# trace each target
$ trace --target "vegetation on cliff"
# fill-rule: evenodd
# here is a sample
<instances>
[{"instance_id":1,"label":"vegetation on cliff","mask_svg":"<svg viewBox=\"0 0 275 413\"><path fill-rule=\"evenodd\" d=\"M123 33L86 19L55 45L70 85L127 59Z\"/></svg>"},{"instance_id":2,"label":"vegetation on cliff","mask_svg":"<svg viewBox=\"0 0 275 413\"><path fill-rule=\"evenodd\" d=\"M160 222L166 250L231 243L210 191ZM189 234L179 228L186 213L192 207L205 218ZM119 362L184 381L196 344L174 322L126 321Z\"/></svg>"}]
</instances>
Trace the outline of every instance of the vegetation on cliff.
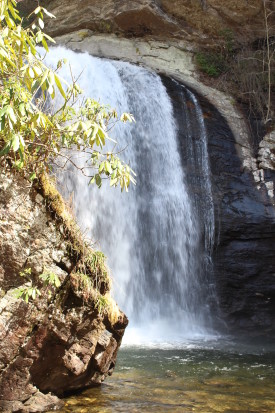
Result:
<instances>
[{"instance_id":1,"label":"vegetation on cliff","mask_svg":"<svg viewBox=\"0 0 275 413\"><path fill-rule=\"evenodd\" d=\"M201 46L201 51L196 55L197 65L201 72L212 78L218 78L212 82L214 86L226 92L230 92L240 103L245 103L249 108L249 117L261 119L263 124L268 131L274 129L275 121L275 61L274 20L274 7L269 0L257 0L257 4L251 4L247 5L247 14L255 12L257 6L259 18L258 25L255 27L253 39L240 39L240 35L238 34L239 26L231 24L231 28L225 27L216 28L215 36L216 43L209 48Z\"/></svg>"}]
</instances>

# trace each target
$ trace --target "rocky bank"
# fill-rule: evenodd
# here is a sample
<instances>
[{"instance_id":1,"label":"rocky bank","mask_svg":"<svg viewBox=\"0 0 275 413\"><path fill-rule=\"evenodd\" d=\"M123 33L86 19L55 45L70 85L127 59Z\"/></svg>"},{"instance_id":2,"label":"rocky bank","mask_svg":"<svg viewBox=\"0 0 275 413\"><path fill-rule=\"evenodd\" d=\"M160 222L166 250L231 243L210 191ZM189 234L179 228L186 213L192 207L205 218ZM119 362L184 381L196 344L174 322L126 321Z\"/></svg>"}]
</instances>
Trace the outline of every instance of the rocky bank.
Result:
<instances>
[{"instance_id":1,"label":"rocky bank","mask_svg":"<svg viewBox=\"0 0 275 413\"><path fill-rule=\"evenodd\" d=\"M59 398L69 392L100 384L106 376L112 373L115 364L117 352L128 320L108 295L110 288L110 279L101 253L93 251L82 238L61 197L56 191L53 184L45 177L35 189L26 179L10 173L9 169L4 170L1 166L0 193L0 384L0 410L6 412L35 412L49 410L63 404ZM16 298L16 290L30 287L39 289L42 296L34 298L30 297L28 303L21 298ZM55 275L60 282L55 285L43 282L39 277L42 273Z\"/></svg>"}]
</instances>

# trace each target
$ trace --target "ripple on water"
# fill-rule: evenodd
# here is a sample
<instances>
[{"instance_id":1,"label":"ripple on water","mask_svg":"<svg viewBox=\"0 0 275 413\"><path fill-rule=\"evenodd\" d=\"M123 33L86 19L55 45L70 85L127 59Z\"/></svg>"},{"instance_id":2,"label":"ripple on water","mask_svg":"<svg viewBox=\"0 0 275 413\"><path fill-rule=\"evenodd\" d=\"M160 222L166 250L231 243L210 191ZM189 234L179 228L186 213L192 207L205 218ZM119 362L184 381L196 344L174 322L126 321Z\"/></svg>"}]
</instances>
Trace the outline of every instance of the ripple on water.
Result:
<instances>
[{"instance_id":1,"label":"ripple on water","mask_svg":"<svg viewBox=\"0 0 275 413\"><path fill-rule=\"evenodd\" d=\"M155 347L142 347L126 346L120 350L116 368L114 374L101 387L87 390L80 395L68 398L64 409L60 413L70 412L81 413L136 413L164 413L168 412L179 413L187 413L191 412L202 413L275 413L275 351L266 351L262 348L235 344L230 345L229 341L220 342L216 341L205 346L201 343L191 343L187 346L183 345Z\"/></svg>"}]
</instances>

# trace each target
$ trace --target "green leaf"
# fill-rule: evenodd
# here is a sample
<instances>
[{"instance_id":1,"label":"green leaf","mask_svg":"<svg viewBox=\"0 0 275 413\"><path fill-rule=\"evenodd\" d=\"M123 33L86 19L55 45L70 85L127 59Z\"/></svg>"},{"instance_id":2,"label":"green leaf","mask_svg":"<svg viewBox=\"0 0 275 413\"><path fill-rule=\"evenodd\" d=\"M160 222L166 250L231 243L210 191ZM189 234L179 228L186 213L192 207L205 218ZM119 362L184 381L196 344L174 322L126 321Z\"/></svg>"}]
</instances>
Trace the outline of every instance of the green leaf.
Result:
<instances>
[{"instance_id":1,"label":"green leaf","mask_svg":"<svg viewBox=\"0 0 275 413\"><path fill-rule=\"evenodd\" d=\"M4 131L5 129L5 118L4 115L1 119L0 126L0 131Z\"/></svg>"},{"instance_id":2,"label":"green leaf","mask_svg":"<svg viewBox=\"0 0 275 413\"><path fill-rule=\"evenodd\" d=\"M125 123L125 122L130 121L128 122L132 122L134 121L135 123L135 120L132 114L127 113L123 113L121 116L120 120Z\"/></svg>"},{"instance_id":3,"label":"green leaf","mask_svg":"<svg viewBox=\"0 0 275 413\"><path fill-rule=\"evenodd\" d=\"M39 76L43 73L42 72L41 68L37 65L36 65L32 67L34 68L33 69L36 75Z\"/></svg>"},{"instance_id":4,"label":"green leaf","mask_svg":"<svg viewBox=\"0 0 275 413\"><path fill-rule=\"evenodd\" d=\"M12 145L12 141L9 141L0 151L0 157L6 155L10 150Z\"/></svg>"},{"instance_id":5,"label":"green leaf","mask_svg":"<svg viewBox=\"0 0 275 413\"><path fill-rule=\"evenodd\" d=\"M42 82L38 79L34 81L31 86L31 92L33 93L37 91L37 90L40 86L40 82Z\"/></svg>"},{"instance_id":6,"label":"green leaf","mask_svg":"<svg viewBox=\"0 0 275 413\"><path fill-rule=\"evenodd\" d=\"M38 23L42 30L44 28L44 24L43 20L39 17L38 19Z\"/></svg>"},{"instance_id":7,"label":"green leaf","mask_svg":"<svg viewBox=\"0 0 275 413\"><path fill-rule=\"evenodd\" d=\"M35 76L33 69L30 67L28 69L29 76L32 78L36 77Z\"/></svg>"},{"instance_id":8,"label":"green leaf","mask_svg":"<svg viewBox=\"0 0 275 413\"><path fill-rule=\"evenodd\" d=\"M57 288L60 287L61 283L58 276L56 274L55 277L54 283Z\"/></svg>"},{"instance_id":9,"label":"green leaf","mask_svg":"<svg viewBox=\"0 0 275 413\"><path fill-rule=\"evenodd\" d=\"M113 172L112 168L109 162L107 161L105 161L105 171L109 173L110 174L114 173Z\"/></svg>"},{"instance_id":10,"label":"green leaf","mask_svg":"<svg viewBox=\"0 0 275 413\"><path fill-rule=\"evenodd\" d=\"M118 178L114 178L116 179L111 179L110 182L110 186L113 186L117 184L118 180Z\"/></svg>"},{"instance_id":11,"label":"green leaf","mask_svg":"<svg viewBox=\"0 0 275 413\"><path fill-rule=\"evenodd\" d=\"M24 165L24 162L21 160L16 160L18 161L14 162L14 166L18 169L22 169Z\"/></svg>"},{"instance_id":12,"label":"green leaf","mask_svg":"<svg viewBox=\"0 0 275 413\"><path fill-rule=\"evenodd\" d=\"M54 73L51 71L50 71L48 76L48 80L50 85L54 85L55 84L55 80Z\"/></svg>"},{"instance_id":13,"label":"green leaf","mask_svg":"<svg viewBox=\"0 0 275 413\"><path fill-rule=\"evenodd\" d=\"M102 185L102 180L99 174L96 174L95 177L96 185L100 188Z\"/></svg>"},{"instance_id":14,"label":"green leaf","mask_svg":"<svg viewBox=\"0 0 275 413\"><path fill-rule=\"evenodd\" d=\"M43 33L44 37L50 41L52 43L56 43L56 41L51 37L45 33ZM66 60L65 58L64 60Z\"/></svg>"},{"instance_id":15,"label":"green leaf","mask_svg":"<svg viewBox=\"0 0 275 413\"><path fill-rule=\"evenodd\" d=\"M46 41L44 37L43 36L41 43L42 41L42 44L44 48L48 53L49 51L49 49Z\"/></svg>"},{"instance_id":16,"label":"green leaf","mask_svg":"<svg viewBox=\"0 0 275 413\"><path fill-rule=\"evenodd\" d=\"M41 7L39 6L34 10L34 14L37 14L41 11Z\"/></svg>"},{"instance_id":17,"label":"green leaf","mask_svg":"<svg viewBox=\"0 0 275 413\"><path fill-rule=\"evenodd\" d=\"M12 147L15 153L19 148L20 142L19 136L16 134L14 134L12 138Z\"/></svg>"},{"instance_id":18,"label":"green leaf","mask_svg":"<svg viewBox=\"0 0 275 413\"><path fill-rule=\"evenodd\" d=\"M6 113L14 124L15 122L16 124L17 120L15 114L12 107L10 106L8 106L6 112Z\"/></svg>"},{"instance_id":19,"label":"green leaf","mask_svg":"<svg viewBox=\"0 0 275 413\"><path fill-rule=\"evenodd\" d=\"M36 38L36 42L38 43L42 42L43 38L43 35L41 31L38 31L37 34Z\"/></svg>"},{"instance_id":20,"label":"green leaf","mask_svg":"<svg viewBox=\"0 0 275 413\"><path fill-rule=\"evenodd\" d=\"M18 109L21 115L24 116L26 115L25 106L24 102L21 102L19 105Z\"/></svg>"},{"instance_id":21,"label":"green leaf","mask_svg":"<svg viewBox=\"0 0 275 413\"><path fill-rule=\"evenodd\" d=\"M34 181L36 178L36 173L34 172L29 176L29 180L32 181Z\"/></svg>"},{"instance_id":22,"label":"green leaf","mask_svg":"<svg viewBox=\"0 0 275 413\"><path fill-rule=\"evenodd\" d=\"M0 117L2 117L7 111L9 106L7 105L3 107L0 112Z\"/></svg>"},{"instance_id":23,"label":"green leaf","mask_svg":"<svg viewBox=\"0 0 275 413\"><path fill-rule=\"evenodd\" d=\"M98 170L100 174L103 170L105 165L104 166L104 162L103 161L100 165Z\"/></svg>"},{"instance_id":24,"label":"green leaf","mask_svg":"<svg viewBox=\"0 0 275 413\"><path fill-rule=\"evenodd\" d=\"M48 76L49 72L49 69L46 69L44 72L44 73L40 82L40 86L42 86L46 80Z\"/></svg>"},{"instance_id":25,"label":"green leaf","mask_svg":"<svg viewBox=\"0 0 275 413\"><path fill-rule=\"evenodd\" d=\"M51 18L56 18L56 16L47 11L44 7L43 10L43 12Z\"/></svg>"},{"instance_id":26,"label":"green leaf","mask_svg":"<svg viewBox=\"0 0 275 413\"><path fill-rule=\"evenodd\" d=\"M32 39L27 36L26 38L26 42L27 42L31 50L31 53L35 56L37 52L36 53L36 49L33 43Z\"/></svg>"},{"instance_id":27,"label":"green leaf","mask_svg":"<svg viewBox=\"0 0 275 413\"><path fill-rule=\"evenodd\" d=\"M66 99L66 95L64 91L61 83L59 77L55 74L54 73L54 77L57 88L58 86L59 91L63 97L65 99Z\"/></svg>"}]
</instances>

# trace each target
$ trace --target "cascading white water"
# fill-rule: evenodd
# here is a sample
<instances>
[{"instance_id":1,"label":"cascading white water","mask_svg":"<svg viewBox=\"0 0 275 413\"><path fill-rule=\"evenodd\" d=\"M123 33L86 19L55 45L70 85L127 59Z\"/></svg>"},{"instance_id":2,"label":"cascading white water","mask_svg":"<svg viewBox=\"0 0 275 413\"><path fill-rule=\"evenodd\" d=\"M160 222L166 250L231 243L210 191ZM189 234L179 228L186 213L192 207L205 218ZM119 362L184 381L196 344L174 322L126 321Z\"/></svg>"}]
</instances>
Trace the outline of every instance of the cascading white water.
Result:
<instances>
[{"instance_id":1,"label":"cascading white water","mask_svg":"<svg viewBox=\"0 0 275 413\"><path fill-rule=\"evenodd\" d=\"M207 141L207 134L203 116L202 110L195 95L189 90L186 90L191 99L194 104L197 122L199 129L200 141L196 148L196 153L195 155L197 160L200 165L201 175L200 180L202 185L204 189L204 212L205 242L205 248L208 253L211 254L213 249L214 239L214 206L212 197L212 193L210 175L210 170L208 156Z\"/></svg>"},{"instance_id":2,"label":"cascading white water","mask_svg":"<svg viewBox=\"0 0 275 413\"><path fill-rule=\"evenodd\" d=\"M109 61L92 57L87 54L76 54L63 48L56 48L51 51L47 58L47 63L54 64L61 58L67 57L75 76L83 72L78 82L87 95L115 107L119 113L125 111L133 113L136 120L136 125L119 125L113 135L119 142L116 151L126 148L120 156L137 172L137 186L131 189L128 195L106 185L99 190L88 185L88 181L82 175L70 172L61 177L60 184L66 194L74 193L75 209L79 224L86 233L108 257L108 264L113 275L114 294L120 306L127 314L133 327L139 328L147 338L190 337L206 334L205 323L207 308L202 299L204 287L197 276L200 270L200 235L199 220L194 211L185 185L186 177L182 167L177 145L177 132L171 103L165 88L157 75L139 67L126 63ZM63 69L61 75L69 80L69 70ZM130 340L133 330L129 329L128 336Z\"/></svg>"}]
</instances>

